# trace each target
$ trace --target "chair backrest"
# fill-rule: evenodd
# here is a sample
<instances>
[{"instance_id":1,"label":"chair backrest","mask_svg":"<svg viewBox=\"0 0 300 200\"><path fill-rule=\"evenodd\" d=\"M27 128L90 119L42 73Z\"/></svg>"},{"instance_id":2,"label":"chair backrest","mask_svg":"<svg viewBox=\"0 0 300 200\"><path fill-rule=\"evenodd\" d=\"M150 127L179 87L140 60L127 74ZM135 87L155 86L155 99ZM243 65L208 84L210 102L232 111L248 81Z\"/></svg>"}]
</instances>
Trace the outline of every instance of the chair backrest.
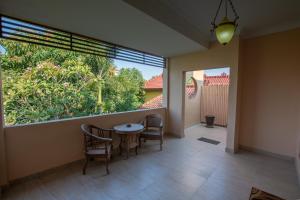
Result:
<instances>
[{"instance_id":1,"label":"chair backrest","mask_svg":"<svg viewBox=\"0 0 300 200\"><path fill-rule=\"evenodd\" d=\"M97 140L94 136L97 136L103 138L111 138L111 132L107 130L93 126L93 125L86 124L82 124L81 127L82 133L83 131L84 137L85 149L86 151L90 149L96 148L96 146L105 142L101 142L98 138Z\"/></svg>"},{"instance_id":2,"label":"chair backrest","mask_svg":"<svg viewBox=\"0 0 300 200\"><path fill-rule=\"evenodd\" d=\"M147 115L146 118L146 125L145 123L146 128L162 128L163 124L163 122L162 117L158 114L150 114L152 115Z\"/></svg>"}]
</instances>

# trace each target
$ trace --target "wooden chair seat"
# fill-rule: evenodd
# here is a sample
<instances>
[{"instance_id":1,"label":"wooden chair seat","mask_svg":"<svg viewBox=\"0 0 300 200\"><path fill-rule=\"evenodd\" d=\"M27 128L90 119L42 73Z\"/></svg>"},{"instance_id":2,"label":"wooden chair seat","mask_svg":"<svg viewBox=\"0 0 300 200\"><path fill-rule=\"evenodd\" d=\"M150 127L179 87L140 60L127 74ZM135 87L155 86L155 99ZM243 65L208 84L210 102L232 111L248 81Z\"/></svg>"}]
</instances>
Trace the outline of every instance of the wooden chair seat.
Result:
<instances>
[{"instance_id":1,"label":"wooden chair seat","mask_svg":"<svg viewBox=\"0 0 300 200\"><path fill-rule=\"evenodd\" d=\"M99 148L87 150L86 154L89 156L102 157L108 157L106 156L110 157L111 155L111 148L109 145L107 148L107 153L108 155L105 154L105 147L103 148Z\"/></svg>"},{"instance_id":2,"label":"wooden chair seat","mask_svg":"<svg viewBox=\"0 0 300 200\"><path fill-rule=\"evenodd\" d=\"M109 174L108 163L110 161L113 149L112 141L112 134L113 130L109 129L105 129L97 127L96 126L83 124L84 125L81 125L82 132L84 133L85 151L86 161L83 168L83 174L87 173L86 172L86 168L88 163L91 158L98 158L104 160L106 165L106 170L107 174Z\"/></svg>"},{"instance_id":3,"label":"wooden chair seat","mask_svg":"<svg viewBox=\"0 0 300 200\"><path fill-rule=\"evenodd\" d=\"M144 138L148 138L149 136L149 138L154 137L161 137L161 135L160 131L154 130L146 130L140 135Z\"/></svg>"},{"instance_id":4,"label":"wooden chair seat","mask_svg":"<svg viewBox=\"0 0 300 200\"><path fill-rule=\"evenodd\" d=\"M152 115L147 115L145 119L141 123L144 125L145 129L140 135L139 141L140 143L140 148L141 146L141 140L143 137L144 141L149 140L159 140L160 142L160 150L162 150L163 138L163 121L161 116L157 114L150 114Z\"/></svg>"}]
</instances>

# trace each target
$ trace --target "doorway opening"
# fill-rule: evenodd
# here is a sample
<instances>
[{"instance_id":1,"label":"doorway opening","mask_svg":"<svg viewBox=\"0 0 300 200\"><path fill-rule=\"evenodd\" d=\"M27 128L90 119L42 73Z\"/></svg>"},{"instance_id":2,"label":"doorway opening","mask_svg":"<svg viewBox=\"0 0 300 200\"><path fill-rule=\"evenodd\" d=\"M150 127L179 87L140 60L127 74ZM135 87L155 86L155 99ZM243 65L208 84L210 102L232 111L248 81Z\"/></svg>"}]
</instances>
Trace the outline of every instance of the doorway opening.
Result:
<instances>
[{"instance_id":1,"label":"doorway opening","mask_svg":"<svg viewBox=\"0 0 300 200\"><path fill-rule=\"evenodd\" d=\"M186 137L194 140L201 139L197 142L203 142L210 141L211 144L214 143L223 148L227 147L226 146L228 118L228 101L230 77L230 68L225 67L223 68L219 68L203 70L188 71L184 73L185 90L184 95L184 132Z\"/></svg>"}]
</instances>

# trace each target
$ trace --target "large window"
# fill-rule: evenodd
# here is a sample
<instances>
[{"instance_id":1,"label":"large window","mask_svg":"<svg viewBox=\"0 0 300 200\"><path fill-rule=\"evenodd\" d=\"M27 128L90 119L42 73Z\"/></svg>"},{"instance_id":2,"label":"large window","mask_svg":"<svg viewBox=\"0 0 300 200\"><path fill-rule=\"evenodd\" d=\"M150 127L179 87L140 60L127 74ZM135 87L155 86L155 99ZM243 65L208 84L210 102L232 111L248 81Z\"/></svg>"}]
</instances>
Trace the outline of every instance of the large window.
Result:
<instances>
[{"instance_id":1,"label":"large window","mask_svg":"<svg viewBox=\"0 0 300 200\"><path fill-rule=\"evenodd\" d=\"M91 54L82 53L28 43L4 39L0 39L0 44L4 115L6 125L26 124L30 123L101 114L134 110L148 108L162 107L162 76L163 68L155 67L112 59Z\"/></svg>"}]
</instances>

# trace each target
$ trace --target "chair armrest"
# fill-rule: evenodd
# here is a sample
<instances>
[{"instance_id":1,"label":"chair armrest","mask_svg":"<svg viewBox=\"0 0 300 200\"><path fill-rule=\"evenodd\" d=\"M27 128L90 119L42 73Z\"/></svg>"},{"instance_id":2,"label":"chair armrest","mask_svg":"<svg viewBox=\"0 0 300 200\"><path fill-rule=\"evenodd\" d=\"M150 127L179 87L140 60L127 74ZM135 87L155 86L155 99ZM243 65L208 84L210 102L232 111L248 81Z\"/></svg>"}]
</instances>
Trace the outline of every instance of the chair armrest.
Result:
<instances>
[{"instance_id":1,"label":"chair armrest","mask_svg":"<svg viewBox=\"0 0 300 200\"><path fill-rule=\"evenodd\" d=\"M161 120L160 127L161 128L163 128L163 122Z\"/></svg>"},{"instance_id":2,"label":"chair armrest","mask_svg":"<svg viewBox=\"0 0 300 200\"><path fill-rule=\"evenodd\" d=\"M91 125L91 127L99 130L108 131L114 131L114 129L101 128L94 125Z\"/></svg>"},{"instance_id":3,"label":"chair armrest","mask_svg":"<svg viewBox=\"0 0 300 200\"><path fill-rule=\"evenodd\" d=\"M142 125L146 125L145 124L146 119L144 119L138 122L138 123Z\"/></svg>"},{"instance_id":4,"label":"chair armrest","mask_svg":"<svg viewBox=\"0 0 300 200\"><path fill-rule=\"evenodd\" d=\"M105 138L93 135L89 135L99 141L105 142L112 143L112 139L110 138Z\"/></svg>"},{"instance_id":5,"label":"chair armrest","mask_svg":"<svg viewBox=\"0 0 300 200\"><path fill-rule=\"evenodd\" d=\"M105 131L109 132L109 137L112 138L112 133L116 130L113 129L101 128L94 125L91 125L91 127L98 130L99 131Z\"/></svg>"}]
</instances>

